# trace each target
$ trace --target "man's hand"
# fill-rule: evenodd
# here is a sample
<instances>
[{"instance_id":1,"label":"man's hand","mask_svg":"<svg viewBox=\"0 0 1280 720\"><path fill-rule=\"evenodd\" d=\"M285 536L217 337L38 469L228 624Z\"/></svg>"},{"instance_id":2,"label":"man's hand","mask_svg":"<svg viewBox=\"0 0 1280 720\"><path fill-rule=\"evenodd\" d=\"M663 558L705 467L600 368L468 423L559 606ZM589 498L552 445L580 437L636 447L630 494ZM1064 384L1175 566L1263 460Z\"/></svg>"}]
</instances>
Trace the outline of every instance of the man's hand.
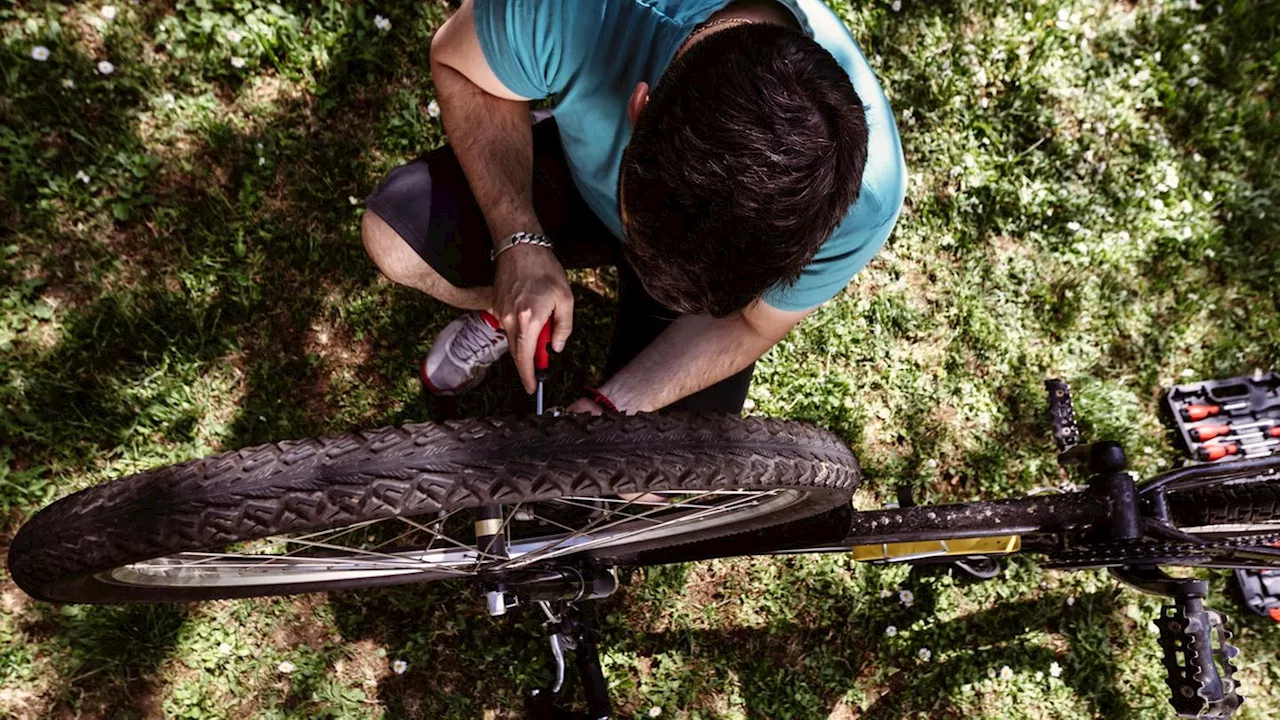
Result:
<instances>
[{"instance_id":1,"label":"man's hand","mask_svg":"<svg viewBox=\"0 0 1280 720\"><path fill-rule=\"evenodd\" d=\"M566 411L570 413L585 413L598 416L604 414L604 408L589 398L580 398L566 408Z\"/></svg>"},{"instance_id":2,"label":"man's hand","mask_svg":"<svg viewBox=\"0 0 1280 720\"><path fill-rule=\"evenodd\" d=\"M526 392L533 393L535 389L534 362L538 336L546 322L553 322L552 347L556 353L562 351L572 331L574 301L565 270L550 249L530 245L516 245L497 258L494 285L494 313L506 333L517 368Z\"/></svg>"}]
</instances>

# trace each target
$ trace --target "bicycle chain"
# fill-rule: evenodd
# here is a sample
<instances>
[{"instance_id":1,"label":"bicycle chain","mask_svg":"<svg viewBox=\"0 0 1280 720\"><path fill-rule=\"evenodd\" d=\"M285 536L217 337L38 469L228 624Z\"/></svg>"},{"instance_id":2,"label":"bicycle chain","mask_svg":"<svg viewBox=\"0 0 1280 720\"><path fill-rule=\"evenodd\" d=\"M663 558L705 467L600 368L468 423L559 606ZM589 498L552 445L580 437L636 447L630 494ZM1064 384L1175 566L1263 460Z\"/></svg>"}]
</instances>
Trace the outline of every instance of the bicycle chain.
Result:
<instances>
[{"instance_id":1,"label":"bicycle chain","mask_svg":"<svg viewBox=\"0 0 1280 720\"><path fill-rule=\"evenodd\" d=\"M1043 566L1047 568L1067 568L1160 560L1170 564L1179 560L1189 560L1204 556L1208 552L1238 548L1272 545L1280 540L1280 533L1274 534L1198 542L1182 542L1086 545L1070 550L1048 553L1048 560Z\"/></svg>"}]
</instances>

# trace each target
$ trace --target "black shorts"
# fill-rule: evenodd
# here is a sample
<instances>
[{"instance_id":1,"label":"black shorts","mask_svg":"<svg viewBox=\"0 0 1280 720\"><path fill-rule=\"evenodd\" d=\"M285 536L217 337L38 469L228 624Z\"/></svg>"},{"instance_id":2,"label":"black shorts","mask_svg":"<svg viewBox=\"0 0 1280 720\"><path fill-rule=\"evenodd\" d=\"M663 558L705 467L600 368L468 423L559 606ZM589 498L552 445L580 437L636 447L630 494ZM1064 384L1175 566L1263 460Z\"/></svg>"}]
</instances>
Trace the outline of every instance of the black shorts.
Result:
<instances>
[{"instance_id":1,"label":"black shorts","mask_svg":"<svg viewBox=\"0 0 1280 720\"><path fill-rule=\"evenodd\" d=\"M378 215L444 279L459 288L484 287L493 283L492 241L486 223L451 147L444 146L393 170L366 201L367 207ZM619 308L605 373L612 377L655 339L678 315L650 298L619 252L619 241L594 214L578 192L567 167L554 118L545 118L534 123L534 207L543 228L552 239L557 257L567 269L617 265L619 280ZM748 391L754 364L735 375L673 404L670 408L702 412L740 413Z\"/></svg>"}]
</instances>

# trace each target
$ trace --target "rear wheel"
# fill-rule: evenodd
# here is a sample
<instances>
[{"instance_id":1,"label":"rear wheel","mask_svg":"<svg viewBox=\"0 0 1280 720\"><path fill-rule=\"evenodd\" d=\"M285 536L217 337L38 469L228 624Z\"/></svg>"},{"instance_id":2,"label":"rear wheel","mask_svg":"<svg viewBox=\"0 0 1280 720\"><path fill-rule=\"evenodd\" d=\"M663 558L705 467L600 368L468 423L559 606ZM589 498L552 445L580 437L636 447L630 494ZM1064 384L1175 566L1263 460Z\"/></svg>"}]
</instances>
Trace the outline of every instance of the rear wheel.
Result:
<instances>
[{"instance_id":1,"label":"rear wheel","mask_svg":"<svg viewBox=\"0 0 1280 720\"><path fill-rule=\"evenodd\" d=\"M861 475L851 451L834 435L797 422L722 416L656 415L536 417L416 425L256 447L134 475L65 497L34 516L13 539L8 562L15 581L36 598L65 602L157 602L283 594L534 571L584 557L607 564L666 547L786 523L847 503ZM475 507L498 506L479 538Z\"/></svg>"},{"instance_id":2,"label":"rear wheel","mask_svg":"<svg viewBox=\"0 0 1280 720\"><path fill-rule=\"evenodd\" d=\"M1180 530L1205 538L1209 542L1206 547L1189 551L1174 564L1225 569L1280 569L1280 549L1273 545L1280 540L1280 475L1272 473L1254 477L1221 481L1169 492L1167 499L1171 519Z\"/></svg>"}]
</instances>

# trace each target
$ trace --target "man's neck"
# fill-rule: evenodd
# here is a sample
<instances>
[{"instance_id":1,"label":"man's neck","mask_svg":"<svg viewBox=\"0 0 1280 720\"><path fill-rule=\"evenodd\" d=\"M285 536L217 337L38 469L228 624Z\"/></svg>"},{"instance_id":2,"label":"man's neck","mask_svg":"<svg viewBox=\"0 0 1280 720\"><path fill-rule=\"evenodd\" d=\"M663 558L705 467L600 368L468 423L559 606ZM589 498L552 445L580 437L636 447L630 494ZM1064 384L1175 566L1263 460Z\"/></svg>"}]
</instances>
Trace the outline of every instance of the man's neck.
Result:
<instances>
[{"instance_id":1,"label":"man's neck","mask_svg":"<svg viewBox=\"0 0 1280 720\"><path fill-rule=\"evenodd\" d=\"M730 21L738 20L751 23L779 25L795 29L799 29L796 20L789 10L773 0L736 0L713 14L695 30L677 52L677 56L699 41L710 35L738 24Z\"/></svg>"}]
</instances>

